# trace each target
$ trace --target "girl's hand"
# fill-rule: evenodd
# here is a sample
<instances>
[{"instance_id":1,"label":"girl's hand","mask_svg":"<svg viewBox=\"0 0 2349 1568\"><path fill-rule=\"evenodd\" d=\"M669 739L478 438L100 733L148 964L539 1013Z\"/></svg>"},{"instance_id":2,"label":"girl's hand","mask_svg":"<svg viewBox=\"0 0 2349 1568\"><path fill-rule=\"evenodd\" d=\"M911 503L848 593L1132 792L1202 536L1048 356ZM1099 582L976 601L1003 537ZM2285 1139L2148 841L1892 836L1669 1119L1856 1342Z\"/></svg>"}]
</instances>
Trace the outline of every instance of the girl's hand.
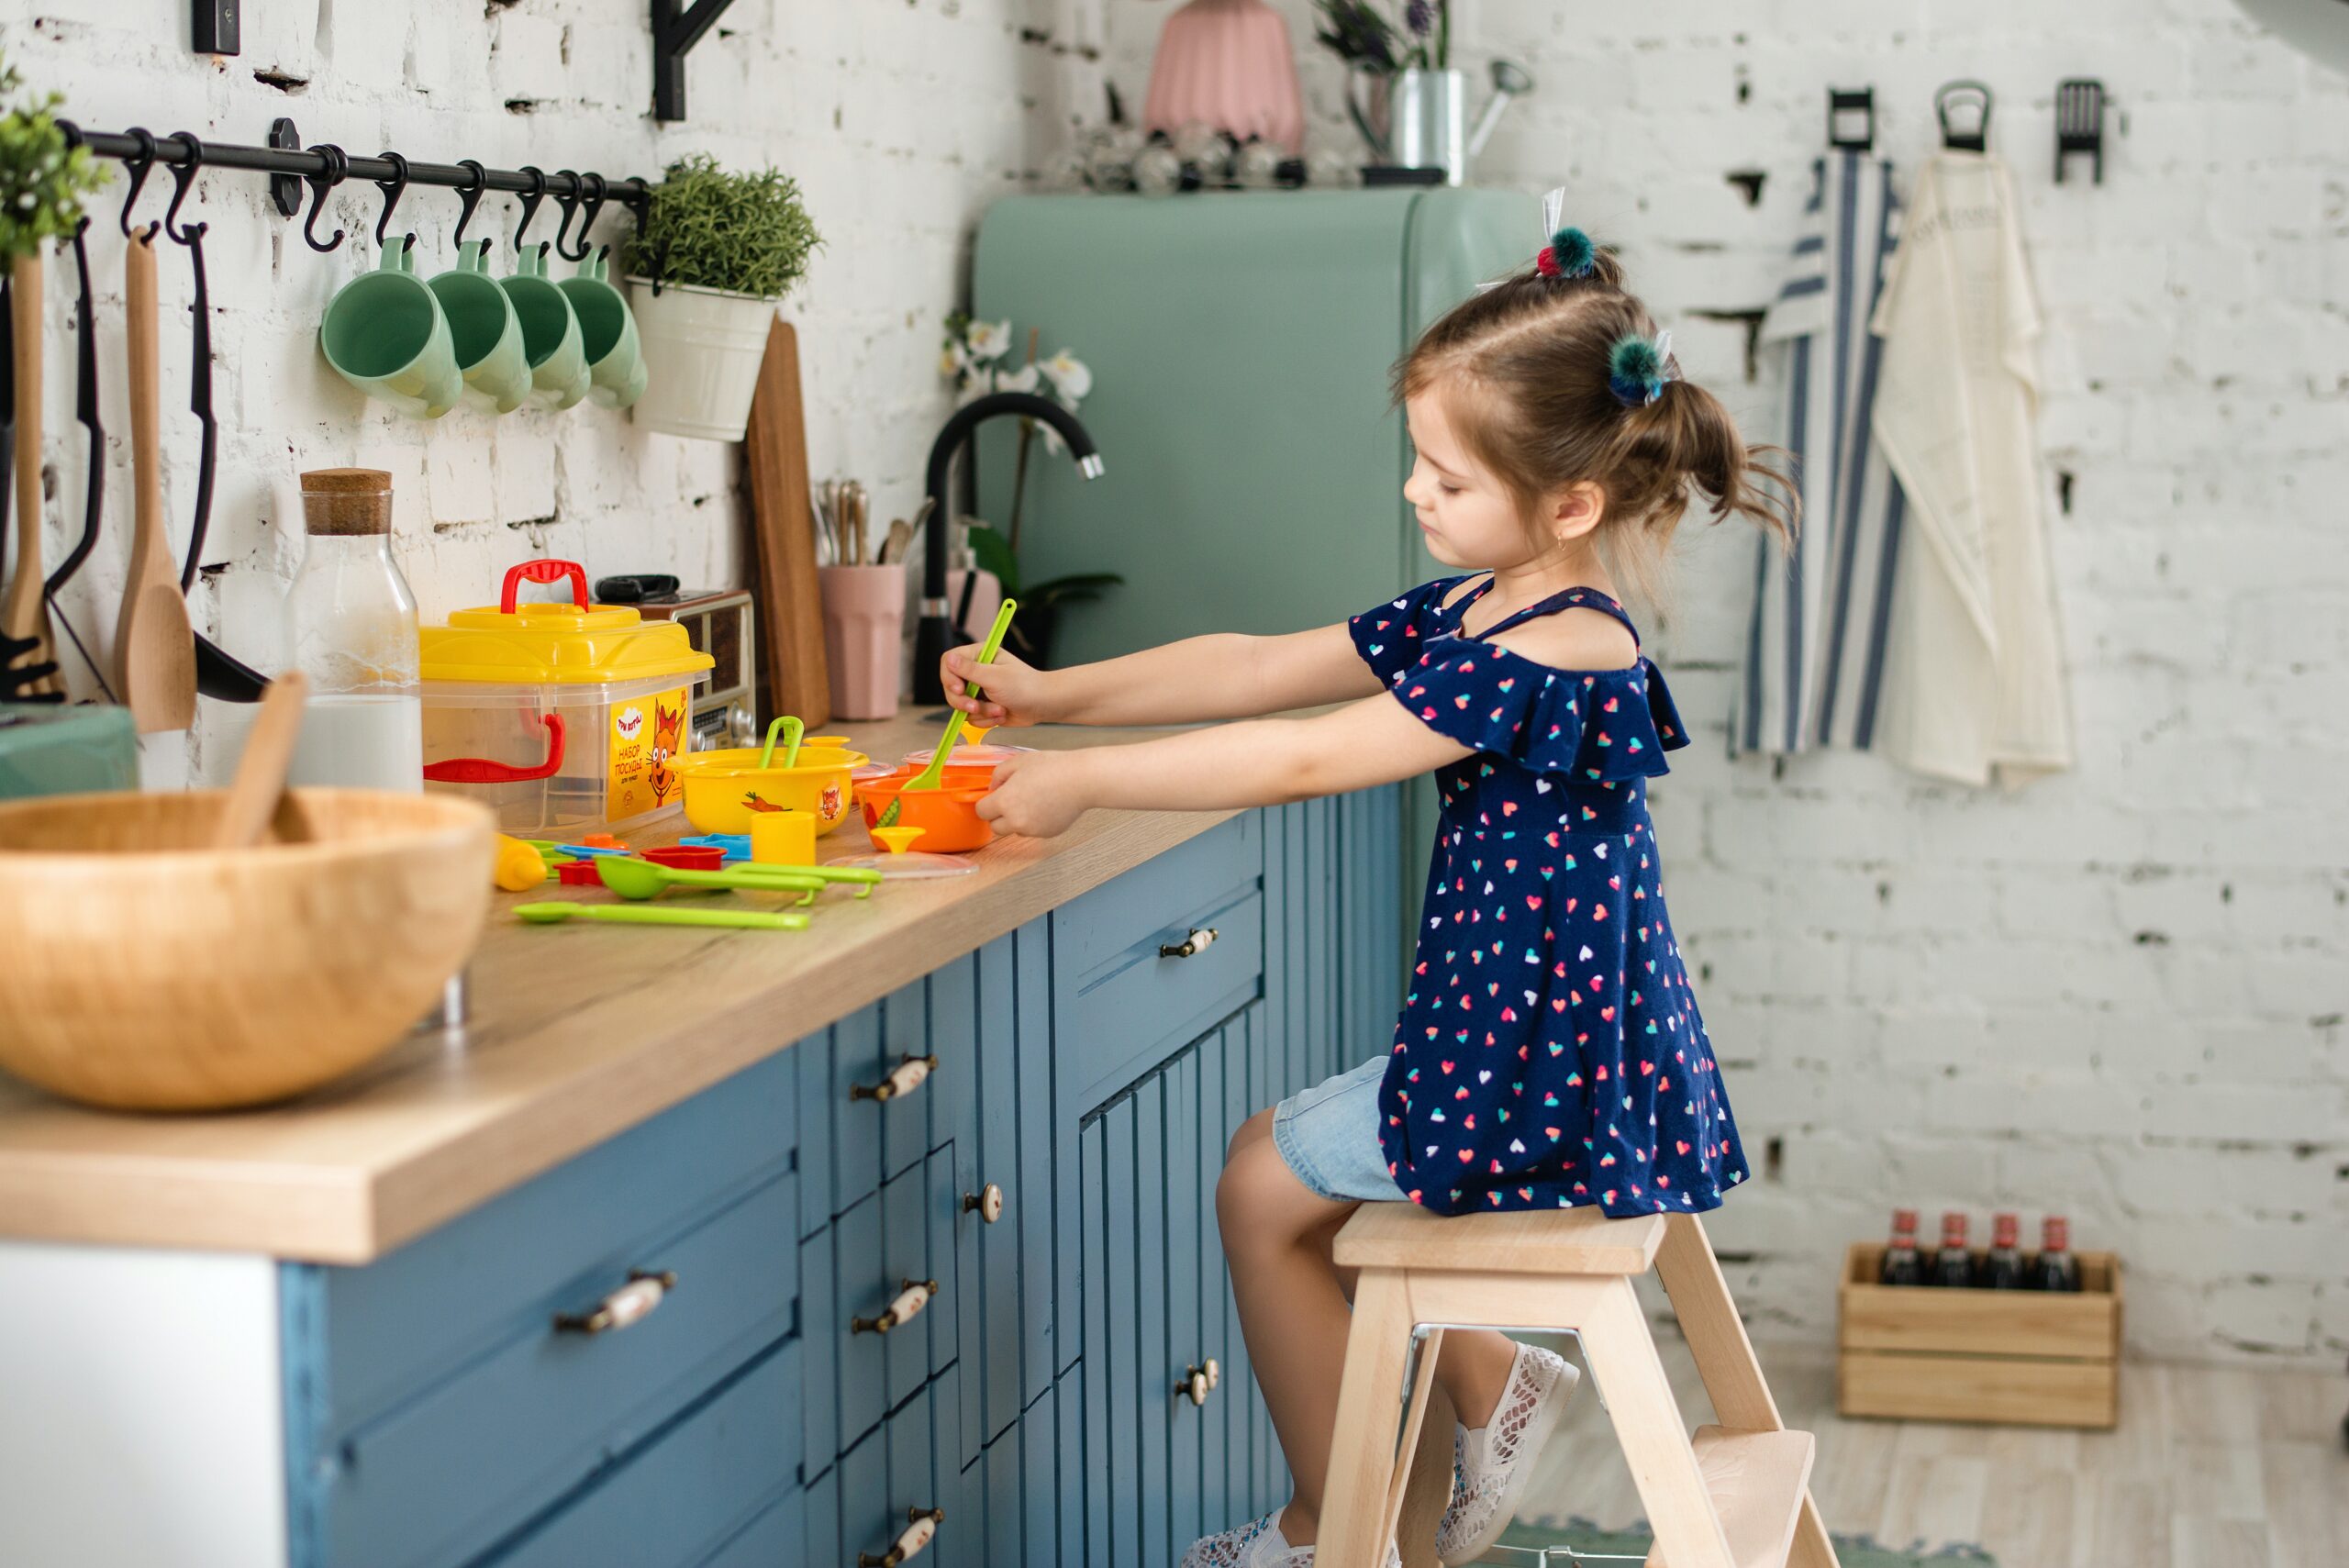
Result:
<instances>
[{"instance_id":1,"label":"girl's hand","mask_svg":"<svg viewBox=\"0 0 2349 1568\"><path fill-rule=\"evenodd\" d=\"M1037 751L1010 756L996 768L990 792L976 804L977 814L1000 832L1035 838L1052 838L1067 830L1090 804L1084 784L1084 758L1074 754Z\"/></svg>"},{"instance_id":2,"label":"girl's hand","mask_svg":"<svg viewBox=\"0 0 2349 1568\"><path fill-rule=\"evenodd\" d=\"M1045 694L1050 673L1031 667L1008 651L999 651L994 662L983 665L977 661L984 645L974 643L950 650L941 657L941 680L949 706L966 712L972 721L985 727L1020 726L1052 721ZM965 695L966 685L974 680L981 685L979 696Z\"/></svg>"}]
</instances>

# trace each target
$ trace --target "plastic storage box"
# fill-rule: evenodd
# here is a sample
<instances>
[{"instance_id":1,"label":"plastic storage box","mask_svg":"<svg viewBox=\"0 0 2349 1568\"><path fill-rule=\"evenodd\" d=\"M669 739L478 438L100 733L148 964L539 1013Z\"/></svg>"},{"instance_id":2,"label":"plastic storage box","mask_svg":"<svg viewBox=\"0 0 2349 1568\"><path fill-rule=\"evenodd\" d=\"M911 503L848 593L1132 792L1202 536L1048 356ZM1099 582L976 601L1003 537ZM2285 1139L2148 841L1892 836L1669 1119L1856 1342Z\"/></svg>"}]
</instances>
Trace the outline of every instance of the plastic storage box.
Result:
<instances>
[{"instance_id":1,"label":"plastic storage box","mask_svg":"<svg viewBox=\"0 0 2349 1568\"><path fill-rule=\"evenodd\" d=\"M428 789L460 793L491 806L505 833L542 836L643 824L679 808L683 785L673 763L690 746L692 697L714 662L693 648L683 625L645 620L632 608L590 604L584 569L577 562L540 559L507 571L498 606L453 612L447 625L421 629L421 662L425 773ZM569 601L520 603L520 584L569 579Z\"/></svg>"}]
</instances>

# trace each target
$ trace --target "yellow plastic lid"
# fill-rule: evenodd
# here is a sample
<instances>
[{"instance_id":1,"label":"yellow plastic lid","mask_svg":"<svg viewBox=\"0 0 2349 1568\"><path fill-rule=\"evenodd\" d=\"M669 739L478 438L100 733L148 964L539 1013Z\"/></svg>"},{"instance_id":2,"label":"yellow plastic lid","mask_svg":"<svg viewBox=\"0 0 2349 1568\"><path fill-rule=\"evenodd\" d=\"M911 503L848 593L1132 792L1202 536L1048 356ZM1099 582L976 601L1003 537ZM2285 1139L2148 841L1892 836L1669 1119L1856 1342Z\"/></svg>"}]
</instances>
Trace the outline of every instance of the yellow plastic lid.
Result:
<instances>
[{"instance_id":1,"label":"yellow plastic lid","mask_svg":"<svg viewBox=\"0 0 2349 1568\"><path fill-rule=\"evenodd\" d=\"M707 672L715 666L712 656L694 650L685 626L673 621L644 621L636 609L591 604L584 567L577 562L540 559L512 567L506 575L500 606L454 611L445 626L420 628L421 676L425 681L528 684L600 684ZM547 584L568 577L573 586L572 602L519 603L518 595L523 580Z\"/></svg>"}]
</instances>

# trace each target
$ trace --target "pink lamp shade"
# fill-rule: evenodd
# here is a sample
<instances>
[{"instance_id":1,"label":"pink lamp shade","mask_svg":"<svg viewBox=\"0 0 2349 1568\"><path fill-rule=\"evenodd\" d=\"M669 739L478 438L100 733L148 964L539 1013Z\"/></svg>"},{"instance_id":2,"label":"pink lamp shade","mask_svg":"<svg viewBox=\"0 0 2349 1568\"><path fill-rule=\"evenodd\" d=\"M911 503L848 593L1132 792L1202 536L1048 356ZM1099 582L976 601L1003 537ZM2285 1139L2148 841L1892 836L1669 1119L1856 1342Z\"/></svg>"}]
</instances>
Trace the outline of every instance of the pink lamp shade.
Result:
<instances>
[{"instance_id":1,"label":"pink lamp shade","mask_svg":"<svg viewBox=\"0 0 2349 1568\"><path fill-rule=\"evenodd\" d=\"M1173 133L1193 121L1206 122L1244 141L1254 136L1296 156L1301 153L1306 118L1288 28L1283 17L1261 0L1192 0L1168 18L1156 52L1143 117L1144 130Z\"/></svg>"}]
</instances>

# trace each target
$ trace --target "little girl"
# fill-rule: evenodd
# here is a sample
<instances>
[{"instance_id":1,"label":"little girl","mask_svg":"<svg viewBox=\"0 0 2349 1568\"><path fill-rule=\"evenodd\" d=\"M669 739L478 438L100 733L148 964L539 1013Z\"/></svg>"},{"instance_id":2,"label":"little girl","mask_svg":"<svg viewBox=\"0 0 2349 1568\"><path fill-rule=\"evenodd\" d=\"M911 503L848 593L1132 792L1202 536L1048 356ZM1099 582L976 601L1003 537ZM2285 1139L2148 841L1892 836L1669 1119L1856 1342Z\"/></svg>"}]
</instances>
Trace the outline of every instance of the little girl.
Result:
<instances>
[{"instance_id":1,"label":"little girl","mask_svg":"<svg viewBox=\"0 0 2349 1568\"><path fill-rule=\"evenodd\" d=\"M1208 636L1063 672L950 651L942 673L952 701L980 723L1161 724L1237 718L1357 699L1315 717L1263 719L1122 746L1014 757L978 809L1002 832L1056 836L1087 808L1193 809L1267 806L1436 773L1442 812L1408 995L1390 1051L1250 1118L1233 1137L1217 1195L1220 1228L1250 1355L1294 1480L1286 1508L1191 1547L1183 1568L1303 1568L1311 1562L1344 1356L1349 1284L1330 1260L1334 1234L1361 1202L1412 1201L1442 1214L1595 1205L1611 1216L1712 1209L1748 1170L1664 904L1644 784L1687 736L1615 592L1616 573L1645 586L1695 491L1783 536L1789 523L1756 485L1765 476L1718 399L1686 381L1612 256L1563 228L1531 267L1466 301L1430 328L1395 371L1417 458L1405 489L1433 556L1464 573L1422 585L1340 625L1280 637ZM1506 1527L1576 1377L1563 1358L1487 1331L1447 1333L1436 1374L1460 1415L1453 1496L1437 1543L1448 1565L1481 1556Z\"/></svg>"}]
</instances>

